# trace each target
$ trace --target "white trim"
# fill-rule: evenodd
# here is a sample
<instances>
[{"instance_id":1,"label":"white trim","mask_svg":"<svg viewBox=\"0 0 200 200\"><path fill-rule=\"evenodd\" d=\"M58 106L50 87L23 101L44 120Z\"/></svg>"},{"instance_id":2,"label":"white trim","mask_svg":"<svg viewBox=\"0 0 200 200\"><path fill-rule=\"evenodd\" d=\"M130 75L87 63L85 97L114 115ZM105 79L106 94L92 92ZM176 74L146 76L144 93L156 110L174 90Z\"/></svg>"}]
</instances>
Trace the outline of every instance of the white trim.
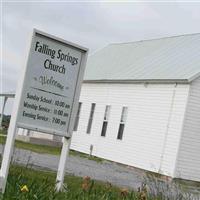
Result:
<instances>
[{"instance_id":1,"label":"white trim","mask_svg":"<svg viewBox=\"0 0 200 200\"><path fill-rule=\"evenodd\" d=\"M88 53L89 49L84 47L68 41L63 39L50 34L44 32L34 28L33 30L33 34L35 35L38 34L42 36L45 36L52 40L52 39L62 43L63 45L63 43L67 43L67 45L72 47L73 48L79 49L80 50L86 53L87 51Z\"/></svg>"},{"instance_id":2,"label":"white trim","mask_svg":"<svg viewBox=\"0 0 200 200\"><path fill-rule=\"evenodd\" d=\"M131 84L136 83L149 84L147 83L162 84L169 84L172 83L170 84L178 83L187 84L190 82L186 79L137 79L139 80L133 79L120 79L122 80L116 79L117 80L112 79L112 80L107 79L91 80L93 79L89 80L85 79L84 82L85 83L109 83L116 84L121 83L119 84L127 83Z\"/></svg>"},{"instance_id":3,"label":"white trim","mask_svg":"<svg viewBox=\"0 0 200 200\"><path fill-rule=\"evenodd\" d=\"M195 75L191 76L192 77L187 80L190 82L191 82L200 77L200 72L196 73Z\"/></svg>"}]
</instances>

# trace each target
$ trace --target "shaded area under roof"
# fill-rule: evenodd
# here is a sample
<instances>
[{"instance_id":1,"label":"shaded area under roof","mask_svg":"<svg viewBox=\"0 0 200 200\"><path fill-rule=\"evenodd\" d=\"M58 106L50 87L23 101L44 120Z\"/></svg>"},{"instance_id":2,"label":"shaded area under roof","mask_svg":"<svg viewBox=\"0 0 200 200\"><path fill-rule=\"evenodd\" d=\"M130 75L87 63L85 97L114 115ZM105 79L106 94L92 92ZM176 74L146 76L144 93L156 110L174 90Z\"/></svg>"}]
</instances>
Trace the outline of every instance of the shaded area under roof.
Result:
<instances>
[{"instance_id":1,"label":"shaded area under roof","mask_svg":"<svg viewBox=\"0 0 200 200\"><path fill-rule=\"evenodd\" d=\"M106 81L110 82L114 81L118 82L123 81L156 81L160 82L164 81L169 82L174 81L185 82L189 82L200 76L200 34L192 34L190 35L185 35L165 38L118 44L111 44L89 57L86 68L84 79L84 81Z\"/></svg>"}]
</instances>

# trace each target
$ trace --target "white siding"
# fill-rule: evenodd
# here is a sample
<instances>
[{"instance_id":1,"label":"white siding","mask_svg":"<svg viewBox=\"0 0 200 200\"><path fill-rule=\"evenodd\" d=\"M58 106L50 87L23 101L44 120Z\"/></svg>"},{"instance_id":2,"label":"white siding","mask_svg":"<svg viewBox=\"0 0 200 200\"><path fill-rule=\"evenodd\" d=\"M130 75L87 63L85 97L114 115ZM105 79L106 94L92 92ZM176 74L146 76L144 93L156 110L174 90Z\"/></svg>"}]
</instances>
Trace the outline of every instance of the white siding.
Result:
<instances>
[{"instance_id":1,"label":"white siding","mask_svg":"<svg viewBox=\"0 0 200 200\"><path fill-rule=\"evenodd\" d=\"M31 131L30 133L30 137L40 138L43 139L52 140L53 139L53 135L45 133L35 131Z\"/></svg>"},{"instance_id":2,"label":"white siding","mask_svg":"<svg viewBox=\"0 0 200 200\"><path fill-rule=\"evenodd\" d=\"M27 134L27 130L25 129L19 128L17 134L21 136L26 136Z\"/></svg>"},{"instance_id":3,"label":"white siding","mask_svg":"<svg viewBox=\"0 0 200 200\"><path fill-rule=\"evenodd\" d=\"M176 177L193 180L200 181L200 78L199 78L194 81L191 84L190 92L188 102L185 118L184 123L183 131L180 144L179 154L177 160Z\"/></svg>"},{"instance_id":4,"label":"white siding","mask_svg":"<svg viewBox=\"0 0 200 200\"><path fill-rule=\"evenodd\" d=\"M147 85L139 84L83 84L80 100L83 104L81 110L78 131L73 133L71 148L82 152L89 153L91 144L94 146L93 155L117 162L156 172L160 172L168 175L173 176L174 169L182 125L184 112L187 100L189 85L159 84L151 84ZM117 135L120 121L122 106L128 106L128 115L122 140L117 140ZM101 132L105 108L106 105L111 105L110 115L106 135L106 137L101 137ZM91 103L96 103L96 105L92 127L90 134L86 134L87 125L91 106Z\"/></svg>"},{"instance_id":5,"label":"white siding","mask_svg":"<svg viewBox=\"0 0 200 200\"><path fill-rule=\"evenodd\" d=\"M53 135L39 132L35 131L30 131L29 135L28 135L27 129L23 129L19 128L17 134L17 135L26 136L37 138L46 139L51 140L53 139Z\"/></svg>"}]
</instances>

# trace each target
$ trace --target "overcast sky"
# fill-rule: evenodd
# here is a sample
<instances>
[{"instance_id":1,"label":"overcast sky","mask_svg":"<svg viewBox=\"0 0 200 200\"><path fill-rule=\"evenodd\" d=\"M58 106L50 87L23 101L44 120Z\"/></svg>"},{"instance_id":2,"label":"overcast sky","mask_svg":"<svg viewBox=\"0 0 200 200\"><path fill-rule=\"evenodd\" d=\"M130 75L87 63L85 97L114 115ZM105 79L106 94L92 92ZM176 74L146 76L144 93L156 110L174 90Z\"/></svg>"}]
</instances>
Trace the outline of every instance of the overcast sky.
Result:
<instances>
[{"instance_id":1,"label":"overcast sky","mask_svg":"<svg viewBox=\"0 0 200 200\"><path fill-rule=\"evenodd\" d=\"M147 39L200 32L200 3L190 3L192 2L178 3L167 2L163 3L148 2L138 3L131 2L123 3L103 3L97 2L89 3L84 3L78 2L74 3L66 2L33 2L28 1L14 2L4 1L1 5L1 50L2 54L1 58L1 75L0 73L1 85L0 92L11 91L16 91L17 79L20 79L20 68L25 65L30 43L33 27L75 43L77 43L88 48L91 54L107 45L111 43L128 42ZM9 114L12 109L12 101L9 101L6 107L5 113Z\"/></svg>"}]
</instances>

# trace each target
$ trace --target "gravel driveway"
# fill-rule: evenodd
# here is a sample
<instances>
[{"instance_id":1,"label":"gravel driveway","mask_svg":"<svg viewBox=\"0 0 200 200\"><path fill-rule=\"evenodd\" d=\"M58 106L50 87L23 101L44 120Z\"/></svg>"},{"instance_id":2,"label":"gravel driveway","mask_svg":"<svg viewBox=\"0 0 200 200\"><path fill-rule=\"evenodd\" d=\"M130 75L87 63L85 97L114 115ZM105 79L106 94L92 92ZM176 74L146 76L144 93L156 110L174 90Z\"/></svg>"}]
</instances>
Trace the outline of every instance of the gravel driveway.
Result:
<instances>
[{"instance_id":1,"label":"gravel driveway","mask_svg":"<svg viewBox=\"0 0 200 200\"><path fill-rule=\"evenodd\" d=\"M135 188L135 189L141 186L143 174L135 169L125 166L111 162L105 161L101 162L101 163L91 160L77 156L69 156L67 161L66 172L72 174L76 176L89 176L93 179L111 183L118 186L124 187ZM28 164L41 169L45 169L50 170L57 171L58 164L59 160L59 156L52 155L46 154L40 154L26 150L20 149L15 148L13 157L12 162L19 163L24 165ZM2 153L3 149L2 145L0 145L0 154Z\"/></svg>"}]
</instances>

